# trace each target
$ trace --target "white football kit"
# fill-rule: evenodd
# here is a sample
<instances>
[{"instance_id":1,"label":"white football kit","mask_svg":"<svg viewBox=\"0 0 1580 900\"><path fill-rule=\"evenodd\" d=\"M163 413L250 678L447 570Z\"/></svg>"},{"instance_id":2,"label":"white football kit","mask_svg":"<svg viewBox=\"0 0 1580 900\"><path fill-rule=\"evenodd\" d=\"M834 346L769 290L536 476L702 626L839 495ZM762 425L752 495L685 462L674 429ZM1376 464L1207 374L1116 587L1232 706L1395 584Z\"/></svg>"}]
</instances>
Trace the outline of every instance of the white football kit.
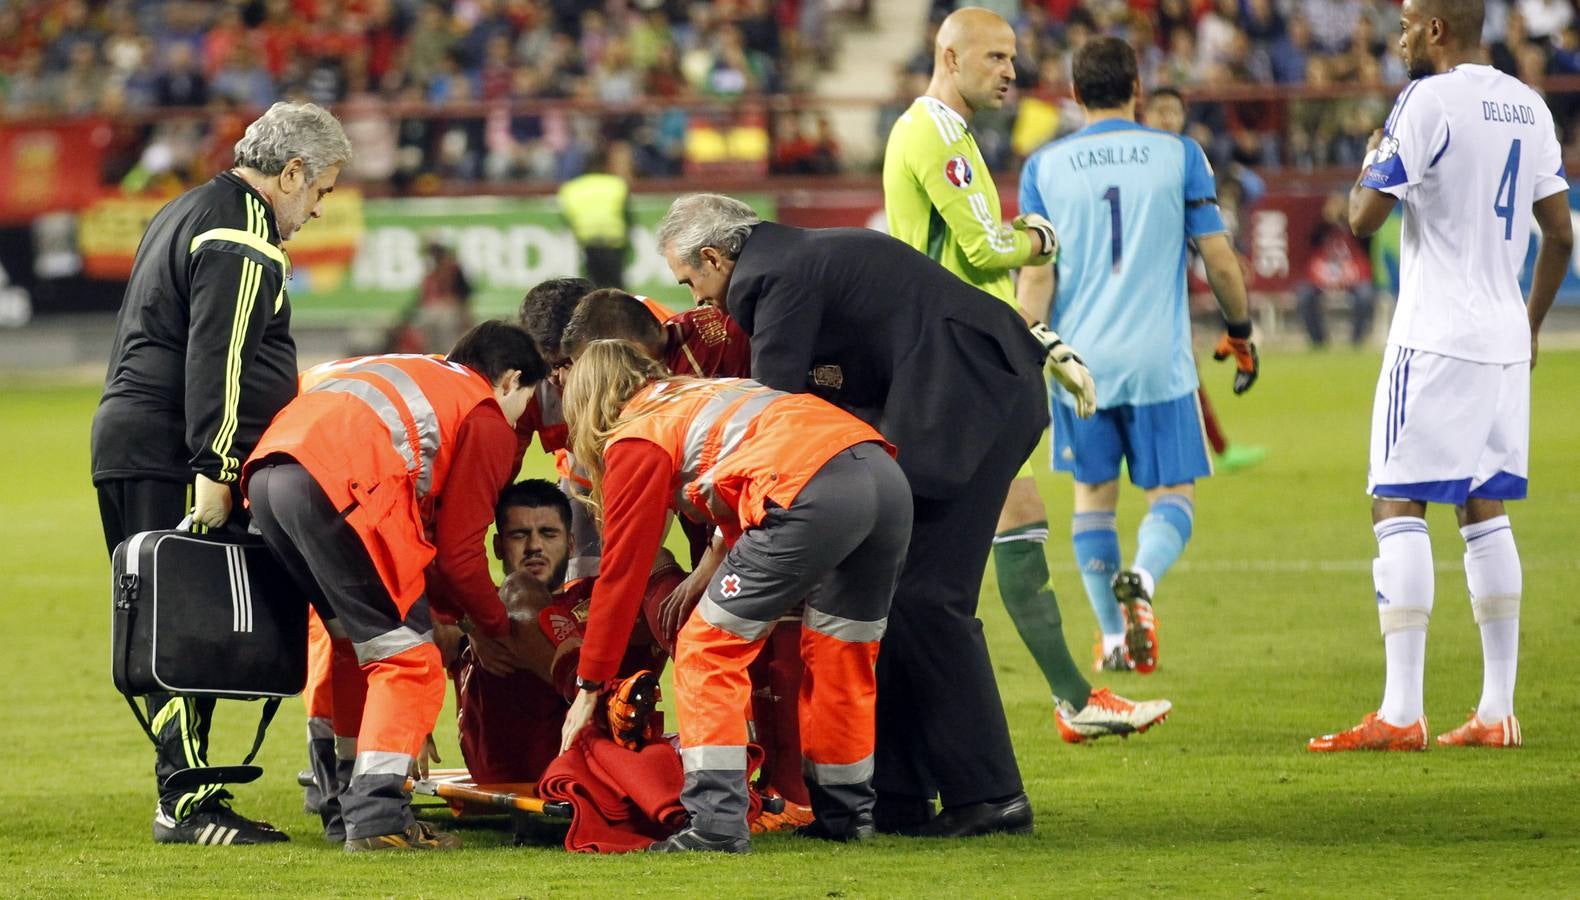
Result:
<instances>
[{"instance_id":1,"label":"white football kit","mask_svg":"<svg viewBox=\"0 0 1580 900\"><path fill-rule=\"evenodd\" d=\"M1518 500L1526 495L1529 418L1530 331L1519 280L1531 231L1533 202L1568 189L1551 114L1542 98L1520 81L1485 65L1464 65L1410 83L1401 91L1362 183L1403 201L1400 292L1374 403L1368 492L1378 497L1463 505L1468 497Z\"/></svg>"}]
</instances>

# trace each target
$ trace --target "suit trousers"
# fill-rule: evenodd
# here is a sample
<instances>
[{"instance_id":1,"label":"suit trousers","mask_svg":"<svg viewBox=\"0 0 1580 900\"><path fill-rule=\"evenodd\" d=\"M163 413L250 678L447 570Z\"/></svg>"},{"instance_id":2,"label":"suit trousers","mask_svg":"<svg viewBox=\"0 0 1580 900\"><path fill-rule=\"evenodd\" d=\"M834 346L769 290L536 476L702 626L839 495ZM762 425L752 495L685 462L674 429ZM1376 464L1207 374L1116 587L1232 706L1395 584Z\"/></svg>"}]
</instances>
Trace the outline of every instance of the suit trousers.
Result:
<instances>
[{"instance_id":1,"label":"suit trousers","mask_svg":"<svg viewBox=\"0 0 1580 900\"><path fill-rule=\"evenodd\" d=\"M939 797L945 808L992 800L1021 792L1022 784L977 610L980 589L998 516L1013 478L1034 449L1048 420L1045 388L1034 380L1012 406L1004 428L962 491L948 498L915 496L911 539L878 658L877 748L874 787L879 793L907 799Z\"/></svg>"}]
</instances>

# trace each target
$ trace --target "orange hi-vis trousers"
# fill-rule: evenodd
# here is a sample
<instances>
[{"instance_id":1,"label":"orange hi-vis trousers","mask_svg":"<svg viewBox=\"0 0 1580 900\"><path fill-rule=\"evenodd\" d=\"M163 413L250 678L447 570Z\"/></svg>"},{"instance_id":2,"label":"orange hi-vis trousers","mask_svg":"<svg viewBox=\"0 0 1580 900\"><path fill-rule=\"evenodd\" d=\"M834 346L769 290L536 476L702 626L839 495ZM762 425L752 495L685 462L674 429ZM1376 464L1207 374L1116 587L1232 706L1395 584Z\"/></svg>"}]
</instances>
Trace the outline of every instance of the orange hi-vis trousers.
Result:
<instances>
[{"instance_id":1,"label":"orange hi-vis trousers","mask_svg":"<svg viewBox=\"0 0 1580 900\"><path fill-rule=\"evenodd\" d=\"M752 687L748 669L781 616L810 595L802 620L801 653L804 665L799 700L803 775L816 817L838 832L871 810L876 693L875 660L911 527L910 489L897 464L876 444L862 444L836 455L817 472L788 508L772 508L761 526L747 530L731 550L677 639L674 682L685 781L681 796L695 829L715 835L747 836L746 748Z\"/></svg>"},{"instance_id":2,"label":"orange hi-vis trousers","mask_svg":"<svg viewBox=\"0 0 1580 900\"><path fill-rule=\"evenodd\" d=\"M326 610L325 628L342 636L331 638L330 671L333 734L337 737L336 772L332 780L325 774L323 816L327 837L354 839L401 832L413 822L404 783L409 767L433 729L443 704L446 680L439 652L432 640L432 626L426 597L419 598L403 616L381 581L363 543L302 466L287 462L261 466L252 473L249 494L255 521L265 541L305 595ZM354 755L347 774L348 742L354 735Z\"/></svg>"}]
</instances>

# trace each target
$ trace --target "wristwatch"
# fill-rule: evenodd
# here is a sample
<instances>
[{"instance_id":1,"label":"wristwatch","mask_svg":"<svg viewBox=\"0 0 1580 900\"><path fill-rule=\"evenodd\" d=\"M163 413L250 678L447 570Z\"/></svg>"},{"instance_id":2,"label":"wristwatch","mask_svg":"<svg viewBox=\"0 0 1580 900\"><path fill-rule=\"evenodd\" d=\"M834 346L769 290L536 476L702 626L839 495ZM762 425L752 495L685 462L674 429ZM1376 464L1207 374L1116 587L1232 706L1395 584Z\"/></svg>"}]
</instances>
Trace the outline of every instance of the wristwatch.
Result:
<instances>
[{"instance_id":1,"label":"wristwatch","mask_svg":"<svg viewBox=\"0 0 1580 900\"><path fill-rule=\"evenodd\" d=\"M602 681L595 681L584 679L578 676L576 679L576 686L579 690L591 693L600 693L604 689L605 683Z\"/></svg>"}]
</instances>

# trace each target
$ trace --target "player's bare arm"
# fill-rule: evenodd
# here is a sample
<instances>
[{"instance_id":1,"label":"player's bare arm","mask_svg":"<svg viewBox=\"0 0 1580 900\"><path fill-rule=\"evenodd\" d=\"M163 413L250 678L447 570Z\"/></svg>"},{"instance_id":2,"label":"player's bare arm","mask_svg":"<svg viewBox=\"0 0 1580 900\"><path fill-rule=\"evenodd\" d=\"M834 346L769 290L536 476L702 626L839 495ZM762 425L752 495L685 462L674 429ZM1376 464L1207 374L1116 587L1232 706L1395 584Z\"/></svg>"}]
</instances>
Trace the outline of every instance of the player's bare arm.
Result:
<instances>
[{"instance_id":1,"label":"player's bare arm","mask_svg":"<svg viewBox=\"0 0 1580 900\"><path fill-rule=\"evenodd\" d=\"M1016 291L1017 303L1022 316L1030 323L1048 321L1053 306L1052 302L1057 284L1055 271L1053 265L1027 266L1020 270Z\"/></svg>"},{"instance_id":2,"label":"player's bare arm","mask_svg":"<svg viewBox=\"0 0 1580 900\"><path fill-rule=\"evenodd\" d=\"M1232 323L1249 322L1249 307L1243 274L1238 257L1226 233L1219 233L1205 236L1195 241L1204 261L1207 279L1226 321Z\"/></svg>"},{"instance_id":3,"label":"player's bare arm","mask_svg":"<svg viewBox=\"0 0 1580 900\"><path fill-rule=\"evenodd\" d=\"M1533 216L1541 232L1540 246L1534 267L1532 285L1527 302L1527 311L1531 333L1531 367L1535 366L1537 359L1539 331L1564 276L1572 254L1573 240L1571 213L1567 189L1536 201L1532 206Z\"/></svg>"},{"instance_id":4,"label":"player's bare arm","mask_svg":"<svg viewBox=\"0 0 1580 900\"><path fill-rule=\"evenodd\" d=\"M1394 196L1372 188L1363 186L1362 182L1372 154L1377 148L1383 137L1382 129L1377 129L1372 133L1367 146L1368 165L1363 165L1360 174L1350 190L1348 212L1352 233L1359 238L1368 238L1381 227L1393 210L1398 200Z\"/></svg>"}]
</instances>

